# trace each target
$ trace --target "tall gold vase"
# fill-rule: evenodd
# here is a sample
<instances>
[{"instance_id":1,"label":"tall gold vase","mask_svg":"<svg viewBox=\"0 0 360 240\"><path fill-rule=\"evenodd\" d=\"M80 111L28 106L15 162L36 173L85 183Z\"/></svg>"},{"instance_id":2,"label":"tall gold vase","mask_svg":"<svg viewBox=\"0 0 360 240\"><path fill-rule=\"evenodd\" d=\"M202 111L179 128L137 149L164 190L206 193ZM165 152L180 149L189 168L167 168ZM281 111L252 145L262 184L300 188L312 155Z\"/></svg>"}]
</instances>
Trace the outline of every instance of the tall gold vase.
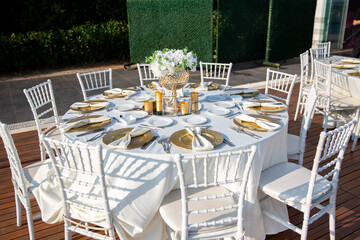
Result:
<instances>
[{"instance_id":1,"label":"tall gold vase","mask_svg":"<svg viewBox=\"0 0 360 240\"><path fill-rule=\"evenodd\" d=\"M183 88L187 83L189 79L189 71L187 70L179 70L181 71L177 71L172 74L167 74L164 76L159 78L159 82L163 88L173 91L172 92L172 99L170 103L166 103L171 107L168 110L173 112L177 114L178 111L180 106L179 102L177 98L177 93L175 92L179 89Z\"/></svg>"}]
</instances>

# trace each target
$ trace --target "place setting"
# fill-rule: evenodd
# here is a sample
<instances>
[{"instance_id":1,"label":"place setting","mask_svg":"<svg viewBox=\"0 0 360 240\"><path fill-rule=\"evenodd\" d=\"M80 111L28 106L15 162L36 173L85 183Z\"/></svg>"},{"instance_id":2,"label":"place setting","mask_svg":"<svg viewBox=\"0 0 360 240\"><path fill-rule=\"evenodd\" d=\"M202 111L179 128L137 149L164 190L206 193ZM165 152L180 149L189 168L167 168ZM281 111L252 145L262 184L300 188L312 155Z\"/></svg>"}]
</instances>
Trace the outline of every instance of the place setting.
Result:
<instances>
[{"instance_id":1,"label":"place setting","mask_svg":"<svg viewBox=\"0 0 360 240\"><path fill-rule=\"evenodd\" d=\"M226 90L223 92L231 96L235 95L239 95L243 97L244 98L249 98L254 97L260 94L260 93L257 89L249 88L232 88L228 90Z\"/></svg>"},{"instance_id":2,"label":"place setting","mask_svg":"<svg viewBox=\"0 0 360 240\"><path fill-rule=\"evenodd\" d=\"M117 150L119 149L124 150L128 150L132 149L139 148L146 150L149 145L158 138L158 136L154 136L153 132L149 128L145 127L141 127L137 127L123 128L112 131L105 134L102 138L102 143L104 147L111 149Z\"/></svg>"},{"instance_id":3,"label":"place setting","mask_svg":"<svg viewBox=\"0 0 360 240\"><path fill-rule=\"evenodd\" d=\"M86 101L73 103L70 107L71 110L78 112L82 112L82 113L95 111L100 110L106 108L110 106L110 102L109 102L105 100L88 100Z\"/></svg>"},{"instance_id":4,"label":"place setting","mask_svg":"<svg viewBox=\"0 0 360 240\"><path fill-rule=\"evenodd\" d=\"M118 98L128 98L132 96L137 94L137 90L132 88L115 88L111 89L104 91L103 95L104 97L109 99Z\"/></svg>"},{"instance_id":5,"label":"place setting","mask_svg":"<svg viewBox=\"0 0 360 240\"><path fill-rule=\"evenodd\" d=\"M85 136L86 141L92 141L96 139L102 135L107 132L106 127L112 122L113 118L107 116L99 115L89 115L87 116L83 116L72 119L60 125L60 131L64 133L70 133L77 132L79 133L75 136L77 137L81 137ZM87 138L90 134L91 138Z\"/></svg>"},{"instance_id":6,"label":"place setting","mask_svg":"<svg viewBox=\"0 0 360 240\"><path fill-rule=\"evenodd\" d=\"M190 84L189 88L194 90L197 91L209 91L220 90L222 86L221 84L212 82L204 82L202 83L194 83Z\"/></svg>"},{"instance_id":7,"label":"place setting","mask_svg":"<svg viewBox=\"0 0 360 240\"><path fill-rule=\"evenodd\" d=\"M285 111L287 108L285 104L281 102L278 102L270 99L256 100L257 99L250 101L246 101L242 102L242 105L245 109L254 111L258 112L267 113L277 113Z\"/></svg>"},{"instance_id":8,"label":"place setting","mask_svg":"<svg viewBox=\"0 0 360 240\"><path fill-rule=\"evenodd\" d=\"M170 140L173 145L183 149L186 149L196 151L210 151L221 145L224 141L222 134L216 131L207 128L197 127L186 127L186 128L175 132L170 136Z\"/></svg>"}]
</instances>

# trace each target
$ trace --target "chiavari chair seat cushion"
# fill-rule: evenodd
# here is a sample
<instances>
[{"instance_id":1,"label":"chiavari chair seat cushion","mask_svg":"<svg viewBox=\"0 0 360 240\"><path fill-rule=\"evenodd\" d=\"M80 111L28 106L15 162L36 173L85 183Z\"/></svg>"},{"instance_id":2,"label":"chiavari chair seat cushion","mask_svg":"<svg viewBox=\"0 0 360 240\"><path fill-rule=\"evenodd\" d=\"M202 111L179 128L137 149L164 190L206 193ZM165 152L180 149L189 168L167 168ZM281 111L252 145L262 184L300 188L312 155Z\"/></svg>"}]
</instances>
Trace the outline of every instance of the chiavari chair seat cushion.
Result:
<instances>
[{"instance_id":1,"label":"chiavari chair seat cushion","mask_svg":"<svg viewBox=\"0 0 360 240\"><path fill-rule=\"evenodd\" d=\"M162 205L159 210L162 217L167 224L176 232L181 232L181 194L180 190L172 190L164 199ZM203 201L189 201L189 211L202 209L211 209L233 204L237 204L233 197L225 197L227 198L205 200ZM200 214L194 214L190 215L189 220L189 224L193 224L199 222L212 221L212 220L228 218L229 217L237 217L237 209L233 209L224 212L220 212ZM198 197L202 197L212 195L228 194L230 191L223 187L218 186L214 187L195 189L188 189L189 198ZM194 233L202 233L212 231L218 231L221 229L236 226L232 223L230 226L225 224L221 226L200 227L197 229L189 229L189 234ZM173 217L178 216L180 217Z\"/></svg>"},{"instance_id":2,"label":"chiavari chair seat cushion","mask_svg":"<svg viewBox=\"0 0 360 240\"><path fill-rule=\"evenodd\" d=\"M274 198L286 201L286 202L291 203L291 202L305 204L308 191L309 183L311 174L311 170L294 163L281 163L270 168L262 172L259 187L262 191ZM324 179L315 185L314 192L312 200L314 202L322 198L330 193L332 189L332 185L328 180ZM321 175L317 175L317 179L321 178Z\"/></svg>"}]
</instances>

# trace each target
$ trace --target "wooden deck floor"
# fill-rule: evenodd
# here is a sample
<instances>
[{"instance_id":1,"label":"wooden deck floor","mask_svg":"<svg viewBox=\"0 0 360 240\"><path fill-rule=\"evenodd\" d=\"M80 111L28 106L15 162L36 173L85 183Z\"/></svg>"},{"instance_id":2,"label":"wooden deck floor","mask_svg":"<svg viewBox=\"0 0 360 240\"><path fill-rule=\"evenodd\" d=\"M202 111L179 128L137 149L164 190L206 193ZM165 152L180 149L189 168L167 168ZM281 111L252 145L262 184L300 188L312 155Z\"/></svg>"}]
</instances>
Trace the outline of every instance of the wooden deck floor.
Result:
<instances>
[{"instance_id":1,"label":"wooden deck floor","mask_svg":"<svg viewBox=\"0 0 360 240\"><path fill-rule=\"evenodd\" d=\"M360 143L359 141L354 152L350 151L352 141L350 141L342 166L340 177L339 188L337 199L336 222L336 235L337 239L360 239ZM9 166L3 146L0 140L0 239L28 239L28 231L25 214L23 210L22 227L16 227L15 205L13 189L11 181ZM13 135L23 165L31 164L39 160L39 155L38 140L36 131L31 131ZM311 168L316 146L321 131L322 115L316 115L314 119L310 130L308 134L306 151L304 162L304 167ZM63 239L63 224L47 225L39 219L34 221L35 231L35 235L37 239ZM308 239L329 239L328 222L328 217L324 216L310 226ZM301 118L294 122L293 119L296 103L298 88L298 84L294 89L290 109L289 133L298 135ZM289 230L275 235L268 235L267 239L275 240L280 239L299 239L299 235ZM302 222L302 214L292 209L289 209L290 221L300 226ZM39 211L35 201L33 201L33 212ZM89 239L78 235L74 235L72 239Z\"/></svg>"}]
</instances>

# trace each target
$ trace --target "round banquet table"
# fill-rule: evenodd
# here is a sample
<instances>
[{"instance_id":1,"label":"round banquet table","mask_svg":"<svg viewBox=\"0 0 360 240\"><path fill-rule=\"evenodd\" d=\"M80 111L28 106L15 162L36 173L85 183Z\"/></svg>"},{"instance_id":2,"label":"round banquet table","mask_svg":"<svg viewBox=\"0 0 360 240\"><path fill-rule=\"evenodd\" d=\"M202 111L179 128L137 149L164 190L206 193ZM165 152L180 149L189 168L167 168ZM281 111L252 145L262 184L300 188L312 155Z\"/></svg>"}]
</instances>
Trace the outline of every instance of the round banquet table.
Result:
<instances>
[{"instance_id":1,"label":"round banquet table","mask_svg":"<svg viewBox=\"0 0 360 240\"><path fill-rule=\"evenodd\" d=\"M145 150L139 148L126 150L115 150L104 147L103 151L105 172L111 211L114 220L115 228L121 239L167 239L165 226L158 212L160 206L165 195L178 186L176 165L174 161L174 156L179 153L184 154L201 154L205 152L197 152L177 147L173 143L169 154L165 153L161 145L155 141ZM199 101L202 106L199 116L207 117L206 125L211 125L211 129L220 133L236 146L230 147L224 143L214 149L210 153L248 148L252 145L257 145L257 151L250 174L245 203L244 222L246 239L264 239L266 234L274 234L286 229L269 219L262 216L260 206L258 192L258 185L262 170L283 162L287 161L287 132L288 116L284 111L277 118L281 124L281 129L271 132L255 132L263 138L256 139L242 133L238 133L230 128L233 124L233 120L225 116L219 116L207 112L216 107L213 102L206 100L209 95L224 95L222 90L199 92ZM130 103L142 108L143 103L132 100L136 96L149 96L153 98L153 92L144 89L128 99L122 98L105 99L110 102L114 109L110 111L106 109L95 111L90 114L103 115L117 118L129 114L135 111L118 112L115 107ZM168 137L173 133L186 127L182 119L188 116L166 117L173 120L172 125L159 129L150 129L154 134L163 137ZM63 140L73 142L81 142L93 145L102 144L102 137L92 141L85 141L93 136L91 135L77 137L78 132L68 132L61 135ZM269 198L261 203L264 208L286 218L287 214L286 206ZM129 127L133 127L146 123L150 120L163 117L150 115L128 125L113 120L106 128L113 130ZM59 220L60 209L48 208L45 203L40 207L42 212L46 212L43 216L43 220L49 223L53 223ZM75 117L80 114L70 110L64 115L63 120ZM39 192L35 194L39 203L44 202ZM91 99L104 99L101 94ZM235 107L230 109L232 113L239 111ZM247 110L240 110L244 113L255 113ZM184 90L186 96L190 90Z\"/></svg>"}]
</instances>

